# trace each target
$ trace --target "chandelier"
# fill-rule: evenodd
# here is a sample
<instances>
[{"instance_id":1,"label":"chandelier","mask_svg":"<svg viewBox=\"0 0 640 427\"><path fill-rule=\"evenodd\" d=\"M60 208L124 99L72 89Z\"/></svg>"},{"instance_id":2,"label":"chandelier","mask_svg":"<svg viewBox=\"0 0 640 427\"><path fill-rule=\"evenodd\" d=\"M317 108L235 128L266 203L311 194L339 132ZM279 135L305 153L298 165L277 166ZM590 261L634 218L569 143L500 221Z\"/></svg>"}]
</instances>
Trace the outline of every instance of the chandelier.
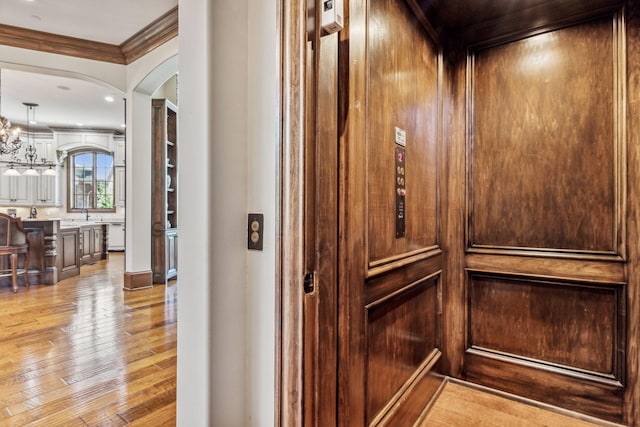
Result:
<instances>
[{"instance_id":1,"label":"chandelier","mask_svg":"<svg viewBox=\"0 0 640 427\"><path fill-rule=\"evenodd\" d=\"M11 121L0 113L0 155L5 154L12 154L16 152L21 148L22 144L20 137L20 128L11 129ZM1 108L1 69L0 71L0 110Z\"/></svg>"},{"instance_id":2,"label":"chandelier","mask_svg":"<svg viewBox=\"0 0 640 427\"><path fill-rule=\"evenodd\" d=\"M6 176L18 176L22 175L29 176L40 176L40 173L36 169L37 164L36 161L38 157L36 148L33 142L33 134L30 127L31 123L35 123L35 108L39 105L35 103L23 102L23 103L27 108L27 132L28 142L25 148L24 153L25 163L17 159L17 150L12 150L12 160L8 169L2 174ZM44 157L41 161L41 166L49 166L43 173L43 175L56 175L56 172L53 168L53 162L48 162ZM20 166L26 166L26 170L21 174L18 170L14 168L14 163Z\"/></svg>"}]
</instances>

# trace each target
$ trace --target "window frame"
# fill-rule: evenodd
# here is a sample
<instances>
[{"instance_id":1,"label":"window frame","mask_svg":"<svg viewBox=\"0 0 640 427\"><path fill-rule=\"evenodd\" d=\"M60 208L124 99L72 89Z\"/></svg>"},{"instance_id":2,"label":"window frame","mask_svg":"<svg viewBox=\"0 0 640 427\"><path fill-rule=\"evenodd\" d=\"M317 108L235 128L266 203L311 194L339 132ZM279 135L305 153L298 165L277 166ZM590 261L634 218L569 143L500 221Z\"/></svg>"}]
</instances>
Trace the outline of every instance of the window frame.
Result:
<instances>
[{"instance_id":1,"label":"window frame","mask_svg":"<svg viewBox=\"0 0 640 427\"><path fill-rule=\"evenodd\" d=\"M67 181L66 185L67 195L67 212L71 213L94 212L111 213L116 212L116 196L115 173L115 153L110 151L94 147L88 147L79 149L69 152L67 159ZM111 156L112 160L111 172L112 180L112 186L113 190L111 194L112 198L112 208L95 208L96 202L97 192L92 196L91 203L94 207L88 208L77 208L73 205L75 202L74 194L75 178L73 171L75 167L73 163L76 155L91 154L93 157L93 165L92 182L93 188L97 188L96 181L97 155L102 154Z\"/></svg>"}]
</instances>

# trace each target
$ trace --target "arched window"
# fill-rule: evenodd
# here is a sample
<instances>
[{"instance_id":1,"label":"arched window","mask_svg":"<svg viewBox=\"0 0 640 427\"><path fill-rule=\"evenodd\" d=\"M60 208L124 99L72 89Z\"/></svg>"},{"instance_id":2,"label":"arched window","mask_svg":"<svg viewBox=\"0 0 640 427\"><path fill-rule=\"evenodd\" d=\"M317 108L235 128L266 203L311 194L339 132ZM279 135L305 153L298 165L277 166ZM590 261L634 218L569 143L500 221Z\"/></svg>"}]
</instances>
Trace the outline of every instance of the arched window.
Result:
<instances>
[{"instance_id":1,"label":"arched window","mask_svg":"<svg viewBox=\"0 0 640 427\"><path fill-rule=\"evenodd\" d=\"M77 151L69 156L67 188L68 200L68 211L115 211L114 200L114 159L111 153L94 150L90 151Z\"/></svg>"}]
</instances>

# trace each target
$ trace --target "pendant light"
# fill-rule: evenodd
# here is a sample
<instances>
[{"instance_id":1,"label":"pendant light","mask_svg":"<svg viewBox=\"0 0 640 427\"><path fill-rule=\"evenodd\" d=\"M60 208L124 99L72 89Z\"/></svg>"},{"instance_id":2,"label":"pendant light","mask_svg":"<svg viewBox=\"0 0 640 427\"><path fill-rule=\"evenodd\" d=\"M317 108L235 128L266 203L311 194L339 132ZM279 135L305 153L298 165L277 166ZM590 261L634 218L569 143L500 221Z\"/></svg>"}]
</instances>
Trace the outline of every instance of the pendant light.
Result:
<instances>
[{"instance_id":1,"label":"pendant light","mask_svg":"<svg viewBox=\"0 0 640 427\"><path fill-rule=\"evenodd\" d=\"M34 168L35 162L38 158L35 146L33 142L33 136L30 130L30 125L32 122L35 123L35 108L39 104L33 103L24 102L23 105L27 106L27 122L28 144L25 150L25 159L26 159L28 168L22 175L29 176L40 176L39 172ZM31 120L29 112L33 111L32 118Z\"/></svg>"}]
</instances>

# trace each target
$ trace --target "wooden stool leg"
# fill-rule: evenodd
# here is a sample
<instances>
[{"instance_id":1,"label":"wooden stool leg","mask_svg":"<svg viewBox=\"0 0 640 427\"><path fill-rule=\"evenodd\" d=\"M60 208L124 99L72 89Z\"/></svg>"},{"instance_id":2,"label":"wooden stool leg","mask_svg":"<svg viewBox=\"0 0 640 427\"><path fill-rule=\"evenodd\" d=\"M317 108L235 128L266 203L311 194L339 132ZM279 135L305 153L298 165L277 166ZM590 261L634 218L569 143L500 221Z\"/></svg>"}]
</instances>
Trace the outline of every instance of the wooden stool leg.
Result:
<instances>
[{"instance_id":1,"label":"wooden stool leg","mask_svg":"<svg viewBox=\"0 0 640 427\"><path fill-rule=\"evenodd\" d=\"M17 270L17 254L15 253L11 253L10 257L10 261L12 276L12 288L14 293L18 291Z\"/></svg>"},{"instance_id":2,"label":"wooden stool leg","mask_svg":"<svg viewBox=\"0 0 640 427\"><path fill-rule=\"evenodd\" d=\"M25 286L28 287L30 286L28 271L29 271L29 263L30 259L29 252L30 251L25 252L24 263L24 274Z\"/></svg>"}]
</instances>

